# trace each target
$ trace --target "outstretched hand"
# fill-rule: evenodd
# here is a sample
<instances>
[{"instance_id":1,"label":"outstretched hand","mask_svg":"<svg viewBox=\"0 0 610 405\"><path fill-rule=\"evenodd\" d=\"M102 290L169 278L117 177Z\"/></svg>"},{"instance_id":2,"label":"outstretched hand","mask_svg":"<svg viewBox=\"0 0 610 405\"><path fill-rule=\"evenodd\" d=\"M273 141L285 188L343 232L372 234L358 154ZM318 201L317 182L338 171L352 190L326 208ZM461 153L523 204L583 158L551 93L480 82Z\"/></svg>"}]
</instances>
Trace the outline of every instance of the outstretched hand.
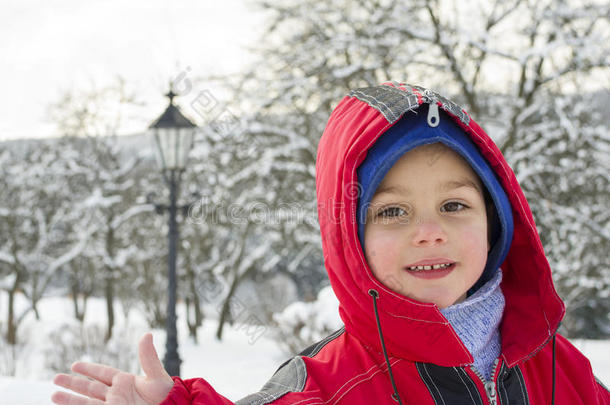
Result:
<instances>
[{"instance_id":1,"label":"outstretched hand","mask_svg":"<svg viewBox=\"0 0 610 405\"><path fill-rule=\"evenodd\" d=\"M164 400L173 386L174 382L164 369L158 357L152 341L152 334L148 333L139 341L139 360L145 376L136 376L105 365L91 363L77 362L72 365L71 370L90 378L64 374L55 375L54 383L84 396L80 396L65 392L55 392L52 397L53 403L61 405L157 405Z\"/></svg>"}]
</instances>

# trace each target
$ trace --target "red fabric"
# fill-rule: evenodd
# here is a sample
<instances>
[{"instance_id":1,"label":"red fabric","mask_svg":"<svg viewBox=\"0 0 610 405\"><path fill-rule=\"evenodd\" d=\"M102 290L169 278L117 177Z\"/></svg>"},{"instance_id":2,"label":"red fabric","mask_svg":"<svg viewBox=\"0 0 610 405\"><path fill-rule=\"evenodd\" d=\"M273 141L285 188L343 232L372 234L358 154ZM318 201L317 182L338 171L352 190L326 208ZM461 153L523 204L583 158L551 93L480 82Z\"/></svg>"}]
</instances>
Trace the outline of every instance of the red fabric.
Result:
<instances>
[{"instance_id":1,"label":"red fabric","mask_svg":"<svg viewBox=\"0 0 610 405\"><path fill-rule=\"evenodd\" d=\"M319 220L326 268L334 291L340 302L340 315L346 326L346 332L326 346L313 358L305 358L308 376L304 392L287 394L273 403L278 404L310 404L343 403L348 404L395 403L390 396L392 389L380 345L369 288L379 291L378 307L386 345L399 391L404 403L423 405L434 403L413 362L431 363L442 366L464 366L473 362L473 358L447 321L435 305L417 302L392 291L375 279L366 262L357 237L356 206L357 200L356 169L378 137L391 126L381 113L356 98L345 97L333 111L319 144L316 167L316 182ZM514 237L509 254L501 267L504 273L501 287L507 301L501 327L502 349L501 361L509 367L520 365L532 404L550 404L552 382L552 346L550 342L566 310L553 285L550 268L539 239L529 206L513 172L497 147L477 123L471 120L467 127L456 117L457 122L473 140L498 176L511 202L514 220ZM563 338L557 336L557 363L556 404L610 404L610 395L595 383L588 360ZM216 394L205 382L185 383L183 391L178 380L170 395L177 404L229 403L213 401ZM479 380L480 395L485 398L484 388Z\"/></svg>"},{"instance_id":2,"label":"red fabric","mask_svg":"<svg viewBox=\"0 0 610 405\"><path fill-rule=\"evenodd\" d=\"M610 394L596 383L588 360L565 338L558 334L556 344L556 361L558 365L556 369L556 404L610 404ZM532 404L550 404L551 396L552 367L548 366L552 363L552 352L550 344L530 361L526 361L521 368L525 376L525 380Z\"/></svg>"},{"instance_id":3,"label":"red fabric","mask_svg":"<svg viewBox=\"0 0 610 405\"><path fill-rule=\"evenodd\" d=\"M178 377L173 377L174 385L165 400L158 405L180 405L184 404L201 405L224 405L233 404L233 403L215 391L211 386L211 385L201 378L183 380Z\"/></svg>"}]
</instances>

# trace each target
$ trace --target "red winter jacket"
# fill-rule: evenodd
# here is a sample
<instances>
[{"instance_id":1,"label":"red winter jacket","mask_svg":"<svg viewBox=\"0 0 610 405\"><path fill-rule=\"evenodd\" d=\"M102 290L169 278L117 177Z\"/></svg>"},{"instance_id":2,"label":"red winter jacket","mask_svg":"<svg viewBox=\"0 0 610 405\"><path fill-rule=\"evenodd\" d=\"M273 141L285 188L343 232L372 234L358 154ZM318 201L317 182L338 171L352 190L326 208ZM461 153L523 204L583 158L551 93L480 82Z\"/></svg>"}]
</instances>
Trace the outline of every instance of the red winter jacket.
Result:
<instances>
[{"instance_id":1,"label":"red winter jacket","mask_svg":"<svg viewBox=\"0 0 610 405\"><path fill-rule=\"evenodd\" d=\"M325 262L332 287L340 302L340 315L346 326L284 364L260 391L241 400L236 404L396 404L386 362L383 355L370 290L378 291L378 310L389 361L398 393L404 405L451 404L551 404L554 385L555 405L610 404L610 393L594 378L589 361L564 338L555 333L565 312L564 306L554 288L549 267L527 202L513 172L492 140L466 112L441 96L434 94L434 99L407 85L387 83L379 86L353 91L341 101L332 114L319 144L316 171L318 212ZM417 302L392 291L375 279L365 260L357 235L356 210L356 169L365 157L367 149L407 111L415 109L424 102L437 102L471 138L495 171L511 202L514 221L514 236L508 256L502 265L503 279L501 286L506 304L500 328L502 348L493 373L493 382L485 383L469 365L473 363L472 356L436 305ZM162 405L177 404L232 404L202 379L183 380L175 378L175 385Z\"/></svg>"}]
</instances>

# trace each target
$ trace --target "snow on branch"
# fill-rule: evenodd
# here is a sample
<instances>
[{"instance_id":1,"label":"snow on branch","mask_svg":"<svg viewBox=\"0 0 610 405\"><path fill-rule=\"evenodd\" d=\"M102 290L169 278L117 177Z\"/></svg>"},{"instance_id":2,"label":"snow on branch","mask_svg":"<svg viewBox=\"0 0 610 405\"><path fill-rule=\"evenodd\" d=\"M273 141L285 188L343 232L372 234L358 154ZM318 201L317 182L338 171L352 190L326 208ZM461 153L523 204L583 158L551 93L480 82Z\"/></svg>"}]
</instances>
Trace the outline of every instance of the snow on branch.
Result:
<instances>
[{"instance_id":1,"label":"snow on branch","mask_svg":"<svg viewBox=\"0 0 610 405\"><path fill-rule=\"evenodd\" d=\"M547 205L550 209L556 211L559 215L563 217L568 217L575 221L573 222L579 223L584 226L588 228L595 233L606 240L606 241L610 241L610 233L608 230L604 229L598 224L582 213L570 207L563 206L558 204L555 204L549 200L543 199L543 200Z\"/></svg>"},{"instance_id":2,"label":"snow on branch","mask_svg":"<svg viewBox=\"0 0 610 405\"><path fill-rule=\"evenodd\" d=\"M47 274L51 275L59 268L63 266L73 260L78 256L83 253L86 246L89 241L89 237L94 233L95 227L91 226L87 231L83 237L67 252L51 262L48 268Z\"/></svg>"},{"instance_id":3,"label":"snow on branch","mask_svg":"<svg viewBox=\"0 0 610 405\"><path fill-rule=\"evenodd\" d=\"M137 205L130 208L112 220L111 225L110 223L111 228L116 230L120 226L131 218L142 213L154 211L154 206L150 204L143 204L141 205Z\"/></svg>"},{"instance_id":4,"label":"snow on branch","mask_svg":"<svg viewBox=\"0 0 610 405\"><path fill-rule=\"evenodd\" d=\"M504 52L500 50L494 49L491 48L482 42L470 39L465 42L466 43L483 52L487 54L497 56L513 61L523 64L522 58L518 58L510 53Z\"/></svg>"},{"instance_id":5,"label":"snow on branch","mask_svg":"<svg viewBox=\"0 0 610 405\"><path fill-rule=\"evenodd\" d=\"M121 202L121 196L115 195L104 197L100 188L96 188L93 192L91 196L86 199L82 204L86 207L109 207L113 205Z\"/></svg>"},{"instance_id":6,"label":"snow on branch","mask_svg":"<svg viewBox=\"0 0 610 405\"><path fill-rule=\"evenodd\" d=\"M15 260L13 256L12 255L5 252L0 251L0 261L10 264L15 264Z\"/></svg>"}]
</instances>

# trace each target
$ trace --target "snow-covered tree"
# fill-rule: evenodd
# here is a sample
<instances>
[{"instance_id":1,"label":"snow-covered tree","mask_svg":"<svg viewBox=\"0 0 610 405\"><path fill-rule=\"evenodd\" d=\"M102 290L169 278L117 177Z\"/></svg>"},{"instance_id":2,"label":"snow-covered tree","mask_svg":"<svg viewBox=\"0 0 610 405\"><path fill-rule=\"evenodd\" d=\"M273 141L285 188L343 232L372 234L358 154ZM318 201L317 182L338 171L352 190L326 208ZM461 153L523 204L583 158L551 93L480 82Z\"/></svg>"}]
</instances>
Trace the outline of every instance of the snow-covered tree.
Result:
<instances>
[{"instance_id":1,"label":"snow-covered tree","mask_svg":"<svg viewBox=\"0 0 610 405\"><path fill-rule=\"evenodd\" d=\"M317 142L332 108L350 89L395 80L423 85L448 95L467 109L486 129L503 150L511 165L526 173L528 180L523 184L530 197L541 230L553 229L553 238L543 238L554 268L564 262L571 270L571 283L556 270L561 293L574 309L595 306L605 309L602 290L607 290L608 266L597 267L595 288L591 287L591 265L600 261L598 249L584 246L592 239L594 245L607 245L607 218L596 214L585 217L592 233L568 237L573 221L559 218L558 213L593 212L608 199L603 190L604 178L598 174L607 171L600 154L590 154L591 149L607 149L607 139L600 135L585 143L586 133L607 133L608 122L598 115L579 113L592 109L594 91L608 85L610 59L605 45L610 38L609 5L595 1L548 0L540 1L522 0L485 2L448 0L344 0L336 2L282 0L257 2L271 17L257 50L260 58L242 80L235 84L236 98L249 119L242 127L247 143L255 146L250 180L251 190L261 186L273 191L275 202L299 200L305 208L314 203L313 168ZM535 186L560 160L565 168L587 168L578 172L583 183L597 185L589 188L590 198L578 201L561 196L561 187L552 187L544 192ZM296 231L285 233L282 242L296 258L310 240L319 251L318 237L313 226L301 223ZM582 333L594 326L583 323L566 331L571 334ZM563 149L552 146L561 138L573 147ZM553 201L554 210L543 209L541 201ZM574 280L581 280L578 291L570 298ZM565 250L584 254L580 260ZM580 139L579 144L569 141L574 134ZM544 154L535 148L546 144ZM543 140L537 143L534 133ZM589 157L581 161L583 152Z\"/></svg>"},{"instance_id":2,"label":"snow-covered tree","mask_svg":"<svg viewBox=\"0 0 610 405\"><path fill-rule=\"evenodd\" d=\"M129 242L129 222L141 214L152 211L153 207L138 198L144 193L139 187L137 175L142 158L138 153L123 149L117 134L121 130L126 109L140 105L132 91L128 90L125 82L119 78L116 85L77 94L69 92L64 95L61 100L50 108L50 114L57 124L59 130L72 140L65 145L71 145L74 153L70 155L64 155L64 162L70 166L75 175L81 174L84 180L79 184L83 187L78 192L82 199L75 205L82 214L81 219L93 223L95 228L87 247L87 257L92 258L101 266L95 270L107 303L107 323L106 340L111 339L115 313L114 305L117 281L128 268L126 264L128 259L136 253L136 247Z\"/></svg>"},{"instance_id":3,"label":"snow-covered tree","mask_svg":"<svg viewBox=\"0 0 610 405\"><path fill-rule=\"evenodd\" d=\"M540 106L536 116L528 118L527 130L522 129L514 145L515 153L510 157L516 162L515 169L518 179L524 188L535 216L542 242L549 257L559 291L567 306L568 314L563 324L564 329L569 335L591 338L597 338L610 335L610 303L608 299L610 288L610 265L607 252L610 240L610 218L607 208L610 201L610 164L607 158L610 148L610 135L601 110L590 106L590 98L610 100L608 91L595 94L557 95L551 102Z\"/></svg>"},{"instance_id":4,"label":"snow-covered tree","mask_svg":"<svg viewBox=\"0 0 610 405\"><path fill-rule=\"evenodd\" d=\"M311 302L295 302L286 307L283 311L274 315L273 320L275 324L275 338L280 343L283 350L289 355L295 355L313 343L323 339L342 326L342 322L338 314L338 309L339 303L330 285L320 290L316 299Z\"/></svg>"},{"instance_id":5,"label":"snow-covered tree","mask_svg":"<svg viewBox=\"0 0 610 405\"><path fill-rule=\"evenodd\" d=\"M185 181L202 197L191 208L188 219L182 229L184 240L192 248L184 250L189 266L188 272L197 272L200 283L221 286L219 290L211 288L208 292L222 295L222 303L219 308L219 324L217 335L220 340L225 322L232 321L231 304L240 283L256 272L266 272L272 270L274 262L272 244L277 241L277 236L272 232L265 233L255 219L257 207L265 211L270 198L269 190L254 186L250 181L256 169L243 138L226 139L226 134L220 133L210 128L205 128L192 154L189 175ZM185 294L195 299L197 289L206 294L206 287L193 288L193 274L185 274L189 287Z\"/></svg>"},{"instance_id":6,"label":"snow-covered tree","mask_svg":"<svg viewBox=\"0 0 610 405\"><path fill-rule=\"evenodd\" d=\"M76 238L68 241L65 237L71 211L71 199L57 166L59 151L51 142L39 142L25 142L18 148L14 145L1 154L3 158L0 203L0 265L3 269L2 288L8 292L8 311L6 336L8 344L15 344L17 340L17 327L25 315L31 310L38 316L37 304L44 295L59 269L79 254L84 248L83 240ZM20 292L29 300L29 307L17 314L14 304L15 295Z\"/></svg>"}]
</instances>

